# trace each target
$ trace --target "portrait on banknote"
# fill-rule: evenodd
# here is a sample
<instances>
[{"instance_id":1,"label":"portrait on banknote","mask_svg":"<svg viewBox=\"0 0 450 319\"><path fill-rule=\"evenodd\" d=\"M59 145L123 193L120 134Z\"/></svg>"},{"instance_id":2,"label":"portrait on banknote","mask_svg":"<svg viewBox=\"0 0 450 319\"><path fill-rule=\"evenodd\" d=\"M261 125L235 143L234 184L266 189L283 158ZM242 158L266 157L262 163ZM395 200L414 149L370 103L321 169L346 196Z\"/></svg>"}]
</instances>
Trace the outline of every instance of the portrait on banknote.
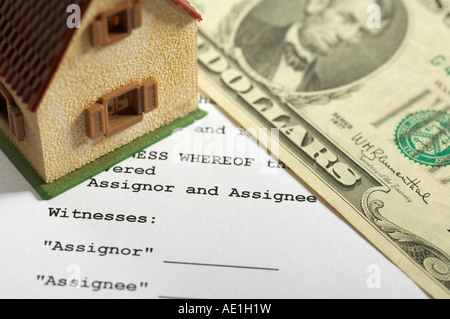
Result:
<instances>
[{"instance_id":1,"label":"portrait on banknote","mask_svg":"<svg viewBox=\"0 0 450 319\"><path fill-rule=\"evenodd\" d=\"M354 84L380 68L392 58L401 46L406 36L408 27L408 15L402 1L394 0L308 0L291 1L263 0L251 2L251 8L247 5L240 18L234 19L235 23L233 44L237 60L240 64L254 79L280 91L301 92L315 92L339 88ZM367 8L374 4L380 9L380 24L377 28L369 24Z\"/></svg>"}]
</instances>

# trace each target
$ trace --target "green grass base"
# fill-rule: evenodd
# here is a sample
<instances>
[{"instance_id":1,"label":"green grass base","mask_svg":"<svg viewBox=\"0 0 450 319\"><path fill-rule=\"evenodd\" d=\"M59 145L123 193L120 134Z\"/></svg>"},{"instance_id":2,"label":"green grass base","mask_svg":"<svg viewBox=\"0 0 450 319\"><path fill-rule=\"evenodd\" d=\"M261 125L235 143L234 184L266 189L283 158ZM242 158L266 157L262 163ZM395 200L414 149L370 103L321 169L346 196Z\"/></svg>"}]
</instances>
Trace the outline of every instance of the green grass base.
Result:
<instances>
[{"instance_id":1,"label":"green grass base","mask_svg":"<svg viewBox=\"0 0 450 319\"><path fill-rule=\"evenodd\" d=\"M112 152L103 156L79 169L62 177L54 182L46 183L38 174L17 148L11 141L7 135L0 130L0 147L6 155L41 197L46 200L53 198L86 181L90 178L108 169L142 150L171 135L177 129L187 127L208 114L204 111L199 109L179 119L178 119L167 125L137 139L128 144L123 146Z\"/></svg>"}]
</instances>

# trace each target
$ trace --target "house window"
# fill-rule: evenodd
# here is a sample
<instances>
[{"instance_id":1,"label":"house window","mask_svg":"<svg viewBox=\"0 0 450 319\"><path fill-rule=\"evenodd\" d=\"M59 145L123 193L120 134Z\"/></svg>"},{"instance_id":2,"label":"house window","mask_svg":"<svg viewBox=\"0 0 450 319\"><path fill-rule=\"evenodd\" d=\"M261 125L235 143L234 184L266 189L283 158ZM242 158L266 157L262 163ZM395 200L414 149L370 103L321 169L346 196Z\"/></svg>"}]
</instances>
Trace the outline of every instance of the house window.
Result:
<instances>
[{"instance_id":1,"label":"house window","mask_svg":"<svg viewBox=\"0 0 450 319\"><path fill-rule=\"evenodd\" d=\"M17 142L21 142L25 140L25 132L24 127L23 116L19 108L15 105L13 100L9 93L4 86L0 84L0 123L4 128Z\"/></svg>"},{"instance_id":2,"label":"house window","mask_svg":"<svg viewBox=\"0 0 450 319\"><path fill-rule=\"evenodd\" d=\"M129 127L143 121L143 114L152 111L158 107L157 81L153 77L143 82L136 82L113 91L101 98L98 103L86 110L87 134L92 140L101 136L109 137L124 130Z\"/></svg>"},{"instance_id":3,"label":"house window","mask_svg":"<svg viewBox=\"0 0 450 319\"><path fill-rule=\"evenodd\" d=\"M101 101L107 113L107 130L104 136L108 137L117 133L143 120L143 112L142 105L143 101L141 95L141 86L139 82L135 84L132 84L119 89L112 92L103 97Z\"/></svg>"},{"instance_id":4,"label":"house window","mask_svg":"<svg viewBox=\"0 0 450 319\"><path fill-rule=\"evenodd\" d=\"M132 31L131 30L129 15L130 10L127 8L128 9L122 11L118 13L113 14L107 17L107 29L109 37L117 35L127 34Z\"/></svg>"},{"instance_id":5,"label":"house window","mask_svg":"<svg viewBox=\"0 0 450 319\"><path fill-rule=\"evenodd\" d=\"M98 18L91 24L91 41L94 46L105 46L121 40L130 35L133 29L142 26L142 2L135 2L127 1L112 8L100 14Z\"/></svg>"}]
</instances>

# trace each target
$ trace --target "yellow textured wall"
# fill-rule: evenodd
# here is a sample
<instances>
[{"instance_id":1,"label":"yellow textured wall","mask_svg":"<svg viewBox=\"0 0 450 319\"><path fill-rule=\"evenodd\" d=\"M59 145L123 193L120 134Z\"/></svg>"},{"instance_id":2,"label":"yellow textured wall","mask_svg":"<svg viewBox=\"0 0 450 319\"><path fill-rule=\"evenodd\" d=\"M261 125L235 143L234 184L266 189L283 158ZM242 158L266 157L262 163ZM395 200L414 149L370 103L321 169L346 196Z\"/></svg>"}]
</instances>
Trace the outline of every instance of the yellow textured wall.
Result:
<instances>
[{"instance_id":1,"label":"yellow textured wall","mask_svg":"<svg viewBox=\"0 0 450 319\"><path fill-rule=\"evenodd\" d=\"M36 114L30 111L27 105L25 105L22 101L14 92L8 84L1 80L0 82L10 93L16 106L21 110L24 119L25 141L20 142L16 142L15 139L11 139L11 140L38 173L39 173L42 177L45 171L42 151L38 123ZM9 135L8 131L4 129L3 125L0 125L0 129L4 132Z\"/></svg>"},{"instance_id":2,"label":"yellow textured wall","mask_svg":"<svg viewBox=\"0 0 450 319\"><path fill-rule=\"evenodd\" d=\"M166 0L143 0L143 25L126 38L109 46L96 48L91 45L89 26L101 12L125 1L123 0L97 0L92 2L82 21L82 26L76 33L54 78L37 112L37 118L41 137L43 158L45 170L41 175L48 183L139 137L156 129L196 109L198 88L197 77L197 21ZM108 138L103 137L93 140L87 137L84 110L93 105L103 95L132 82L145 80L151 76L157 77L159 88L159 108L149 113L144 114L144 120L126 130Z\"/></svg>"}]
</instances>

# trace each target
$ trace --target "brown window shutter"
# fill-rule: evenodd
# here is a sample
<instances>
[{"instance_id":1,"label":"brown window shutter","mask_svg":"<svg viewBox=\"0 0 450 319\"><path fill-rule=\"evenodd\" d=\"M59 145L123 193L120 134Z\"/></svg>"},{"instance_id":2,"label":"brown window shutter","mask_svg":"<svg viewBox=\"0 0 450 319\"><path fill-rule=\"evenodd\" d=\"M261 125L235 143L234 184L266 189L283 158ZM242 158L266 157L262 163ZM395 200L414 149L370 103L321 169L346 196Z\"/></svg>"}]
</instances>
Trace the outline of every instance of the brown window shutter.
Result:
<instances>
[{"instance_id":1,"label":"brown window shutter","mask_svg":"<svg viewBox=\"0 0 450 319\"><path fill-rule=\"evenodd\" d=\"M134 28L138 28L142 26L142 10L143 6L142 2L137 2L133 4L132 13L132 27Z\"/></svg>"},{"instance_id":2,"label":"brown window shutter","mask_svg":"<svg viewBox=\"0 0 450 319\"><path fill-rule=\"evenodd\" d=\"M106 39L105 39L103 23L101 20L97 20L93 22L92 22L90 26L91 36L91 42L93 46L102 46L106 45Z\"/></svg>"},{"instance_id":3,"label":"brown window shutter","mask_svg":"<svg viewBox=\"0 0 450 319\"><path fill-rule=\"evenodd\" d=\"M86 115L87 129L87 134L89 138L94 139L104 135L106 132L106 125L105 110L103 104L96 104L89 108L85 110Z\"/></svg>"},{"instance_id":4,"label":"brown window shutter","mask_svg":"<svg viewBox=\"0 0 450 319\"><path fill-rule=\"evenodd\" d=\"M10 134L19 142L21 142L25 140L25 134L23 116L20 110L17 106L11 105L9 106L8 107L8 117L10 129Z\"/></svg>"},{"instance_id":5,"label":"brown window shutter","mask_svg":"<svg viewBox=\"0 0 450 319\"><path fill-rule=\"evenodd\" d=\"M144 112L149 112L157 108L158 106L158 85L157 81L153 76L142 83L143 85L144 107Z\"/></svg>"},{"instance_id":6,"label":"brown window shutter","mask_svg":"<svg viewBox=\"0 0 450 319\"><path fill-rule=\"evenodd\" d=\"M131 97L131 101L132 107L135 112L135 113L140 115L144 113L144 109L143 92L142 88L139 84L139 87L134 90L135 94L132 94Z\"/></svg>"}]
</instances>

